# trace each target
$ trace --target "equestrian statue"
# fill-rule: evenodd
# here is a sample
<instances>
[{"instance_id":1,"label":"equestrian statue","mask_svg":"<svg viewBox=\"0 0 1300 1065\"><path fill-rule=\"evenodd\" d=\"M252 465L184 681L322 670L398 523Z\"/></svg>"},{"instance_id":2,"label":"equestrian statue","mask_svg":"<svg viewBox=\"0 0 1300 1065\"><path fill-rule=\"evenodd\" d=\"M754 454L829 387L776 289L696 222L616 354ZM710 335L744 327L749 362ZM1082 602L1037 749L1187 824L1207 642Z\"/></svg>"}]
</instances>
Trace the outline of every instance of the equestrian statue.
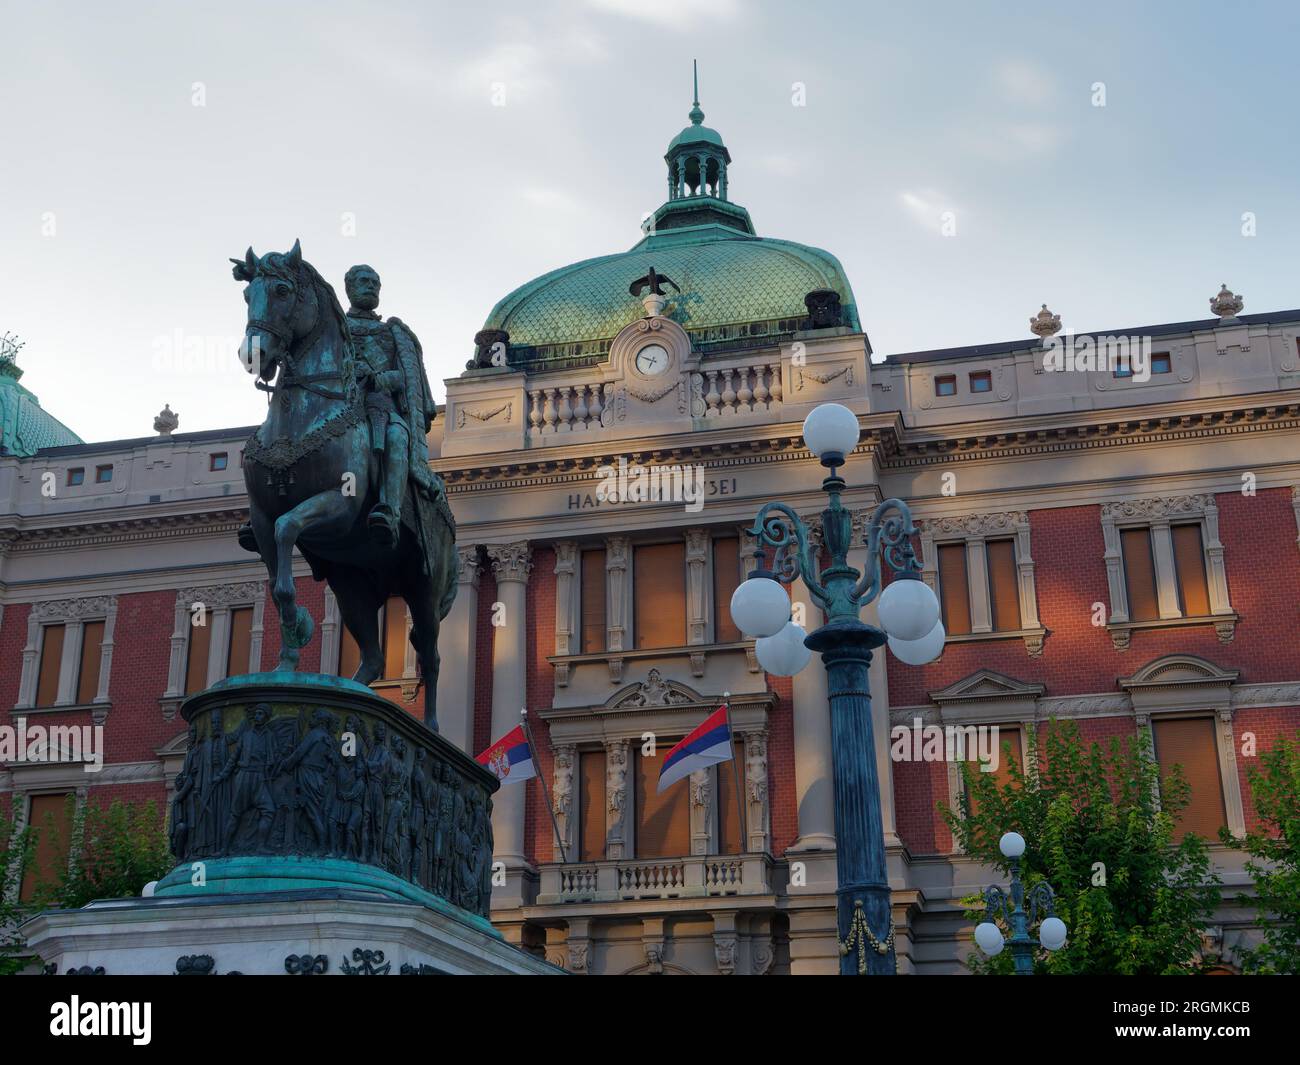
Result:
<instances>
[{"instance_id":1,"label":"equestrian statue","mask_svg":"<svg viewBox=\"0 0 1300 1065\"><path fill-rule=\"evenodd\" d=\"M269 400L266 419L245 444L242 460L251 518L239 531L240 545L262 556L280 617L282 647L277 670L292 672L315 627L308 611L296 602L291 553L297 546L317 580L325 580L335 595L343 622L358 644L361 662L353 679L365 685L381 676L383 664L378 612L391 595L400 595L409 607L412 623L410 638L418 657L424 690L424 724L437 730L438 631L457 594L455 528L442 480L429 469L426 437L436 413L418 339L399 319L378 316L379 276L369 265L354 266L345 278L350 308L345 316L332 287L303 257L297 240L290 252L256 255L251 247L232 269L236 281L246 282L247 325L239 356Z\"/></svg>"}]
</instances>

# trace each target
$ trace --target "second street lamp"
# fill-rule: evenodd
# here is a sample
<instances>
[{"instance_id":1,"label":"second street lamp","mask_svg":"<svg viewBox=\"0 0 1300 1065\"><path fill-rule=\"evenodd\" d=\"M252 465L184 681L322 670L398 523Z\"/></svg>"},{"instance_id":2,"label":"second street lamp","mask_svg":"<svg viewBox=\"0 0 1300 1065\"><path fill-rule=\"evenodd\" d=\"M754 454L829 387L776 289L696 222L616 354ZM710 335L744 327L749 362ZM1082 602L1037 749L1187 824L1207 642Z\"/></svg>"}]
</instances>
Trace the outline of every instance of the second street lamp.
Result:
<instances>
[{"instance_id":1,"label":"second street lamp","mask_svg":"<svg viewBox=\"0 0 1300 1065\"><path fill-rule=\"evenodd\" d=\"M896 970L891 898L887 873L868 675L873 650L887 643L901 660L917 665L932 660L941 653L945 636L934 592L921 581L911 539L916 534L907 505L898 499L883 500L872 516L865 535L866 565L864 574L846 562L852 543L852 517L840 501L846 484L837 471L860 437L857 415L836 403L815 408L804 422L804 441L828 472L821 485L829 500L819 516L830 564L824 571L810 548L807 526L787 504L772 501L761 508L750 531L758 546L754 571L735 591L731 605L733 620L744 633L757 638L756 653L765 671L787 676L807 664L807 650L820 652L827 671L832 732L837 878L837 922L842 974L893 974ZM802 577L813 600L825 611L826 623L807 636L790 619L790 598L781 586ZM860 608L878 598L883 630L860 621ZM897 576L882 593L882 557ZM772 570L767 569L764 546L774 549Z\"/></svg>"}]
</instances>

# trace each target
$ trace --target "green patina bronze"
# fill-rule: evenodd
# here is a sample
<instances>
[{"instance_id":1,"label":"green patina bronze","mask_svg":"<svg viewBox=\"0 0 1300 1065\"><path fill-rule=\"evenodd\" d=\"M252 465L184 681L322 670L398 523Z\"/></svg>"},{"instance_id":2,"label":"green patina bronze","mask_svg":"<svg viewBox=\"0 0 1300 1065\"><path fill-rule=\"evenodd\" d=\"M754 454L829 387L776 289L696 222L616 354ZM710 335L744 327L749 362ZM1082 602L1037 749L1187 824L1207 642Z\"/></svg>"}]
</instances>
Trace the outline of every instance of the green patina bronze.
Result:
<instances>
[{"instance_id":1,"label":"green patina bronze","mask_svg":"<svg viewBox=\"0 0 1300 1065\"><path fill-rule=\"evenodd\" d=\"M425 439L436 413L417 338L401 321L378 316L379 276L368 266L356 266L347 274L351 308L345 317L332 288L303 257L297 242L290 252L257 256L251 248L234 266L235 279L247 283L248 318L241 355L259 387L271 396L266 419L245 445L243 462L251 519L240 532L240 544L260 555L268 571L281 621L280 671L292 672L315 627L312 618L296 601L291 559L295 548L306 558L316 579L327 581L335 594L343 622L358 644L361 661L354 679L364 685L378 678L384 667L377 614L390 595L401 595L413 618L410 637L420 663L426 725L437 730L438 630L456 595L455 527L441 480L429 470Z\"/></svg>"},{"instance_id":2,"label":"green patina bronze","mask_svg":"<svg viewBox=\"0 0 1300 1065\"><path fill-rule=\"evenodd\" d=\"M82 444L82 439L42 408L37 396L18 383L23 374L15 359L23 344L6 333L0 340L0 454L28 457L45 448Z\"/></svg>"},{"instance_id":3,"label":"green patina bronze","mask_svg":"<svg viewBox=\"0 0 1300 1065\"><path fill-rule=\"evenodd\" d=\"M681 286L669 314L691 334L692 344L702 353L774 343L808 326L807 294L827 290L838 295L842 326L860 330L851 287L838 260L828 252L799 243L757 236L748 212L728 199L727 174L731 157L718 132L703 125L697 89L689 125L673 139L664 158L667 165L669 198L643 224L644 237L626 252L589 259L551 271L508 294L493 308L480 335L494 341L507 335L511 365L537 368L594 362L606 356L610 343L622 328L646 314L641 302L627 294L628 281L656 268Z\"/></svg>"}]
</instances>

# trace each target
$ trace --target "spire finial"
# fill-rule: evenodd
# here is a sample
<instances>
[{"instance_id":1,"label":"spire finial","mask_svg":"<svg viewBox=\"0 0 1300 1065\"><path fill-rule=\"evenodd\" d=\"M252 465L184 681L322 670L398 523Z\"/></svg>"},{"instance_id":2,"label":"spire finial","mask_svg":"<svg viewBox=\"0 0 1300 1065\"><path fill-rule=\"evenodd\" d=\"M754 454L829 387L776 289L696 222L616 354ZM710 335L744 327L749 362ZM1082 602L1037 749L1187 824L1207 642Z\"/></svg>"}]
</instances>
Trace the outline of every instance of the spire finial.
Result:
<instances>
[{"instance_id":1,"label":"spire finial","mask_svg":"<svg viewBox=\"0 0 1300 1065\"><path fill-rule=\"evenodd\" d=\"M698 82L698 61L693 59L693 85L694 89L693 106L689 113L689 117L693 125L699 125L703 122L704 114L700 107L699 101Z\"/></svg>"}]
</instances>

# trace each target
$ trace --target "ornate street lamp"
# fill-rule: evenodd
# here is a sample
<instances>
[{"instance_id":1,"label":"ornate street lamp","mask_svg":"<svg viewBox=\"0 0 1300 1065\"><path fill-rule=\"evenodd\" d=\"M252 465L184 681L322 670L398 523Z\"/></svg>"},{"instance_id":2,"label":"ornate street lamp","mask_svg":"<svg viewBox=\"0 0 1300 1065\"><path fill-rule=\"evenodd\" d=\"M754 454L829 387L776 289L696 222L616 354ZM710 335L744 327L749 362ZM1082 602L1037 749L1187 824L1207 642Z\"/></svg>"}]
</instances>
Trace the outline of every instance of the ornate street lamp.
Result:
<instances>
[{"instance_id":1,"label":"ornate street lamp","mask_svg":"<svg viewBox=\"0 0 1300 1065\"><path fill-rule=\"evenodd\" d=\"M1067 928L1063 921L1053 915L1054 892L1047 882L1040 882L1029 892L1028 911L1024 909L1025 893L1019 875L1019 863L1026 846L1024 838L1017 832L1007 832L999 840L999 849L1009 860L1011 871L1010 895L999 885L991 886L985 890L986 920L975 927L974 938L979 948L990 957L998 955L1007 941L992 918L1001 915L1012 930L1010 941L1016 975L1032 975L1035 942L1028 933L1029 926L1034 924L1040 909L1046 914L1040 925L1038 943L1049 951L1060 949L1066 942Z\"/></svg>"},{"instance_id":2,"label":"ornate street lamp","mask_svg":"<svg viewBox=\"0 0 1300 1065\"><path fill-rule=\"evenodd\" d=\"M807 527L790 507L777 501L762 506L749 533L757 540L756 568L737 589L731 601L731 616L741 631L755 638L759 663L769 673L788 676L807 665L811 650L820 652L827 671L832 731L836 840L838 927L842 975L895 973L894 928L886 864L868 676L873 649L887 644L901 660L915 665L934 660L942 652L945 635L935 594L918 576L920 565L911 546L915 530L908 507L897 498L882 501L870 520L865 537L867 558L865 574L846 563L852 540L852 518L840 502L845 483L837 471L860 438L857 415L839 404L815 407L803 424L803 440L829 472L821 484L829 499L820 519L830 566L823 571L810 547ZM809 635L791 621L790 597L781 586L802 577L811 596L825 611L826 623ZM878 598L882 630L859 621L860 608ZM881 593L881 554L897 576ZM774 549L773 570L766 569L764 545Z\"/></svg>"}]
</instances>

